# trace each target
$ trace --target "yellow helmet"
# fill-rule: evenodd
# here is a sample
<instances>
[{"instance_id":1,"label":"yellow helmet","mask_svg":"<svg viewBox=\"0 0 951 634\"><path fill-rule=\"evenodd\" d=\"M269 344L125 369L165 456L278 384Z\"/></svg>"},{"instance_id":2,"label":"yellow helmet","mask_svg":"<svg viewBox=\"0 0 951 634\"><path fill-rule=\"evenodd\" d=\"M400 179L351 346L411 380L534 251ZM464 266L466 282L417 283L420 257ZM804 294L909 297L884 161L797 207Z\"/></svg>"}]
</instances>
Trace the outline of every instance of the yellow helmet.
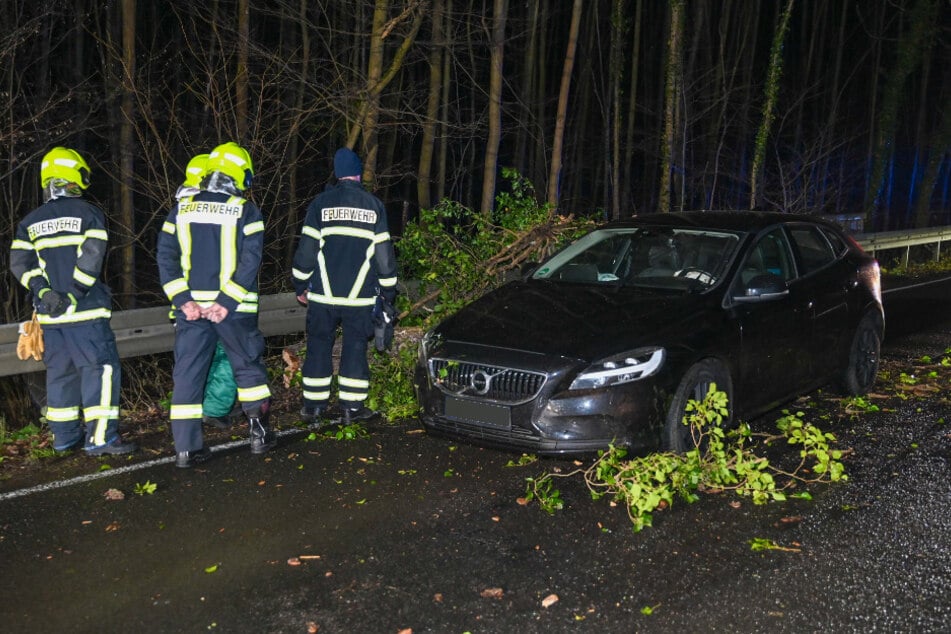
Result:
<instances>
[{"instance_id":1,"label":"yellow helmet","mask_svg":"<svg viewBox=\"0 0 951 634\"><path fill-rule=\"evenodd\" d=\"M254 173L253 166L250 155L244 148L233 142L228 142L214 148L209 155L206 168L208 173L218 171L230 176L241 190L250 188Z\"/></svg>"},{"instance_id":2,"label":"yellow helmet","mask_svg":"<svg viewBox=\"0 0 951 634\"><path fill-rule=\"evenodd\" d=\"M202 179L207 173L208 154L198 154L192 158L186 166L185 175L183 186L188 187L198 187Z\"/></svg>"},{"instance_id":3,"label":"yellow helmet","mask_svg":"<svg viewBox=\"0 0 951 634\"><path fill-rule=\"evenodd\" d=\"M52 179L61 179L67 182L76 184L84 190L90 186L90 168L81 155L74 150L63 147L55 147L44 156L41 163L41 186L46 187Z\"/></svg>"}]
</instances>

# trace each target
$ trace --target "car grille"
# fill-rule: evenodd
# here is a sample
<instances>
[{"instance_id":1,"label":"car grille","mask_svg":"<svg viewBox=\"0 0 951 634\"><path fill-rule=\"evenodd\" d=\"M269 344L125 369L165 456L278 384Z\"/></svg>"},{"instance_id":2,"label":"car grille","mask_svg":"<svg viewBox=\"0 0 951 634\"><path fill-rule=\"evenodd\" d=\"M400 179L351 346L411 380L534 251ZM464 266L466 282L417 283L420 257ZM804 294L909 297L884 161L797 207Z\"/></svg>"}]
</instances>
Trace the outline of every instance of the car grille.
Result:
<instances>
[{"instance_id":1,"label":"car grille","mask_svg":"<svg viewBox=\"0 0 951 634\"><path fill-rule=\"evenodd\" d=\"M544 385L546 378L546 374L508 368L435 358L430 360L429 370L432 383L445 393L460 396L485 399L500 403L513 405L530 401L536 397Z\"/></svg>"}]
</instances>

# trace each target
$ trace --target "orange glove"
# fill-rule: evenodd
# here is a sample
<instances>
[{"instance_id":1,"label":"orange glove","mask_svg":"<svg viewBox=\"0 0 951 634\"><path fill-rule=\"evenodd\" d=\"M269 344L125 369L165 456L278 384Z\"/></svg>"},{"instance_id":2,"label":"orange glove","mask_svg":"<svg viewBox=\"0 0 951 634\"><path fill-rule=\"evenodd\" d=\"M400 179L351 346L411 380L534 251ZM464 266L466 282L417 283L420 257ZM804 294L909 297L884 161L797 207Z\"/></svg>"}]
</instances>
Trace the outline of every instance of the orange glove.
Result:
<instances>
[{"instance_id":1,"label":"orange glove","mask_svg":"<svg viewBox=\"0 0 951 634\"><path fill-rule=\"evenodd\" d=\"M27 360L31 358L38 361L42 361L45 348L43 338L43 331L37 319L36 312L34 312L31 321L21 323L19 329L19 337L17 345L17 355L20 360Z\"/></svg>"}]
</instances>

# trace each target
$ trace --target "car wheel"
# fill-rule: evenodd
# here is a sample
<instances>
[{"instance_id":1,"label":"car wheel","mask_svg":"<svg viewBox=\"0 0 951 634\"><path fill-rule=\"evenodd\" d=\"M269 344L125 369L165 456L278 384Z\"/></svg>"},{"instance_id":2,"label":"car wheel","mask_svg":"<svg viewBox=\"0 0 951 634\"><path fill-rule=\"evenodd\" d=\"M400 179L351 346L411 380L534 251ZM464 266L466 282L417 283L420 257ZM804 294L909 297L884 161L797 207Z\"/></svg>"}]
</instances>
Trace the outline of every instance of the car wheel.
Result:
<instances>
[{"instance_id":1,"label":"car wheel","mask_svg":"<svg viewBox=\"0 0 951 634\"><path fill-rule=\"evenodd\" d=\"M880 357L881 337L880 330L873 315L866 315L860 322L852 340L847 365L842 380L843 387L849 395L862 395L867 393L874 384L878 370Z\"/></svg>"},{"instance_id":2,"label":"car wheel","mask_svg":"<svg viewBox=\"0 0 951 634\"><path fill-rule=\"evenodd\" d=\"M667 413L663 442L663 450L677 453L683 453L694 448L690 427L682 422L687 413L686 407L689 400L703 401L708 392L711 384L716 384L717 389L726 393L728 399L729 419L723 423L727 424L732 417L733 406L732 401L732 382L728 372L721 363L713 359L706 359L693 365L685 374L674 395Z\"/></svg>"}]
</instances>

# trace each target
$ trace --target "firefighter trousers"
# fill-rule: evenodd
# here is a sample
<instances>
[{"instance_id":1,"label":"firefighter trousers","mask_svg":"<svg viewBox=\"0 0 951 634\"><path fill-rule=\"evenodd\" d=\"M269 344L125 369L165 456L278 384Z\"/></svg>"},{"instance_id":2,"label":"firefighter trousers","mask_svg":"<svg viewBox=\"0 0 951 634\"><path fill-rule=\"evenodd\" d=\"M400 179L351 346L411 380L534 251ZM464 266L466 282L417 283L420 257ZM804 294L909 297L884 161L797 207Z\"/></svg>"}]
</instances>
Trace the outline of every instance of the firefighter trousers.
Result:
<instances>
[{"instance_id":1,"label":"firefighter trousers","mask_svg":"<svg viewBox=\"0 0 951 634\"><path fill-rule=\"evenodd\" d=\"M86 450L118 440L118 425L121 377L121 367L114 334L107 319L98 319L62 327L44 326L44 360L47 370L47 410L46 417L53 435L53 447L57 450L65 450L83 443ZM85 429L80 421L85 418Z\"/></svg>"},{"instance_id":2,"label":"firefighter trousers","mask_svg":"<svg viewBox=\"0 0 951 634\"><path fill-rule=\"evenodd\" d=\"M307 351L302 370L303 380L303 402L305 407L324 409L327 405L330 397L333 362L332 353L338 327L342 327L342 348L338 374L338 400L341 408L360 408L368 396L370 371L367 356L368 338L373 335L372 314L373 306L363 307L340 306L309 302L307 316Z\"/></svg>"},{"instance_id":3,"label":"firefighter trousers","mask_svg":"<svg viewBox=\"0 0 951 634\"><path fill-rule=\"evenodd\" d=\"M263 359L265 343L259 328L256 314L231 313L218 325L206 319L187 321L180 310L176 310L176 333L174 349L173 391L170 417L176 452L199 450L203 445L202 425L204 390L217 342L221 342L231 364L238 389L238 398L245 413L260 409L270 398L266 369Z\"/></svg>"}]
</instances>

